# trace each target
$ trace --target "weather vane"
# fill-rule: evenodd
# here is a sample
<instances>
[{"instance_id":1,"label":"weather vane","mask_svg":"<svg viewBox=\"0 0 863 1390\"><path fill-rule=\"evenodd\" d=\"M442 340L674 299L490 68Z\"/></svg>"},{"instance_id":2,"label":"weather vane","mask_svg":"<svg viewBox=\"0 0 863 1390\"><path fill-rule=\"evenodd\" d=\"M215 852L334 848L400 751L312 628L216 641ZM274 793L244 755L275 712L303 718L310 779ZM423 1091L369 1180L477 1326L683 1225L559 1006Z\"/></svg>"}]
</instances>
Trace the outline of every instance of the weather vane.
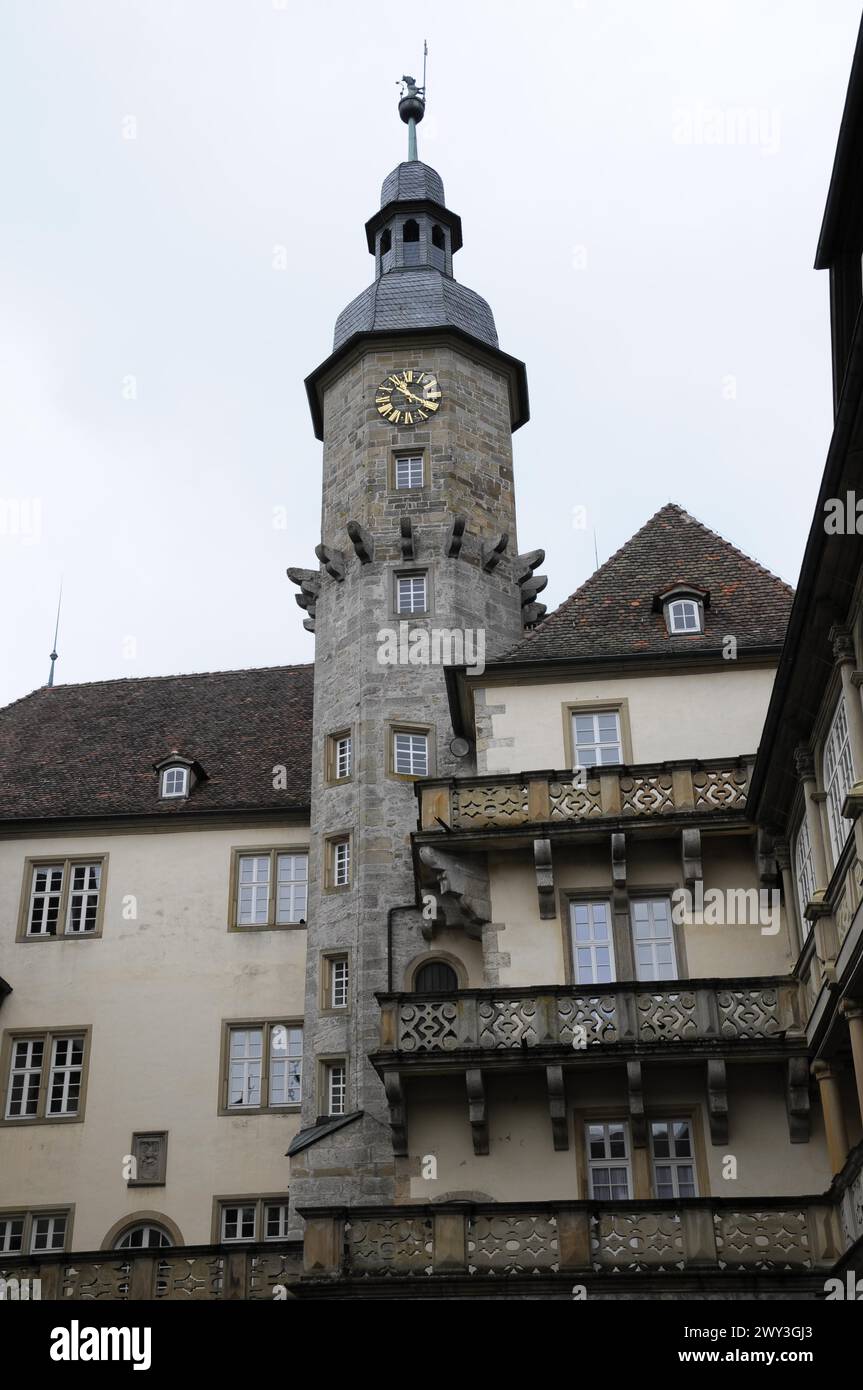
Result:
<instances>
[{"instance_id":1,"label":"weather vane","mask_svg":"<svg viewBox=\"0 0 863 1390\"><path fill-rule=\"evenodd\" d=\"M419 87L414 76L404 75L398 84L401 88L401 97L399 103L399 113L401 118L408 126L409 143L408 156L409 161L418 161L416 126L422 120L425 113L426 92L427 41L424 41L423 64L423 83Z\"/></svg>"}]
</instances>

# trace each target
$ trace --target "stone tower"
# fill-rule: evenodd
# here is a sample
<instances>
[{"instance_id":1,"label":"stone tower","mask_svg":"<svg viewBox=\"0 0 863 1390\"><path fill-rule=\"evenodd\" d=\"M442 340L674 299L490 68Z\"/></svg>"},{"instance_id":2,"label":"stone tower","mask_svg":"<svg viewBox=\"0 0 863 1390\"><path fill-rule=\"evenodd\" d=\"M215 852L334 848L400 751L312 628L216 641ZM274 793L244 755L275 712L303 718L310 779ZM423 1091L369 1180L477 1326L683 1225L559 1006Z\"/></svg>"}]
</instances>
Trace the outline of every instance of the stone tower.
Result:
<instances>
[{"instance_id":1,"label":"stone tower","mask_svg":"<svg viewBox=\"0 0 863 1390\"><path fill-rule=\"evenodd\" d=\"M460 218L448 209L439 173L413 157L384 179L380 209L366 224L367 245L375 261L375 280L337 318L332 354L306 380L316 436L324 441L320 571L288 570L315 636L314 742L302 1129L292 1147L292 1206L394 1201L403 1192L391 1128L404 1098L387 1094L368 1057L378 1046L381 1013L374 992L405 987L405 966L428 946L429 926L418 901L410 836L416 825L415 776L467 774L473 769L472 750L455 757L443 663L491 659L514 644L543 607L532 601L543 582L531 574L543 553L517 556L511 435L529 417L524 365L500 350L489 304L453 279L453 259L463 243ZM347 1005L335 1007L331 984L334 959L347 963ZM421 119L423 98L410 89L401 104L403 119Z\"/></svg>"}]
</instances>

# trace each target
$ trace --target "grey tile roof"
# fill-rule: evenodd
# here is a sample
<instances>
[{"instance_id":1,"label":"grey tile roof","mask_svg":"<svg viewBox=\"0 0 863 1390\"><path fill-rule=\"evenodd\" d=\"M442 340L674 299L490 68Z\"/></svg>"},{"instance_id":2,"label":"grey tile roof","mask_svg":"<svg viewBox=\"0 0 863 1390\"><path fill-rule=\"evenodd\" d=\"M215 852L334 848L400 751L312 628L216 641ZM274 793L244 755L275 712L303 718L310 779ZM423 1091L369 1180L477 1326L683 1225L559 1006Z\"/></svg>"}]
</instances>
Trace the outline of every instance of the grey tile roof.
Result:
<instances>
[{"instance_id":1,"label":"grey tile roof","mask_svg":"<svg viewBox=\"0 0 863 1390\"><path fill-rule=\"evenodd\" d=\"M391 270L367 288L341 312L336 322L333 346L335 352L356 333L363 332L444 327L456 327L490 346L499 347L492 309L482 297L432 267Z\"/></svg>"},{"instance_id":2,"label":"grey tile roof","mask_svg":"<svg viewBox=\"0 0 863 1390\"><path fill-rule=\"evenodd\" d=\"M395 201L412 201L429 200L445 206L444 186L441 177L433 168L419 161L402 162L385 178L381 190L381 208Z\"/></svg>"}]
</instances>

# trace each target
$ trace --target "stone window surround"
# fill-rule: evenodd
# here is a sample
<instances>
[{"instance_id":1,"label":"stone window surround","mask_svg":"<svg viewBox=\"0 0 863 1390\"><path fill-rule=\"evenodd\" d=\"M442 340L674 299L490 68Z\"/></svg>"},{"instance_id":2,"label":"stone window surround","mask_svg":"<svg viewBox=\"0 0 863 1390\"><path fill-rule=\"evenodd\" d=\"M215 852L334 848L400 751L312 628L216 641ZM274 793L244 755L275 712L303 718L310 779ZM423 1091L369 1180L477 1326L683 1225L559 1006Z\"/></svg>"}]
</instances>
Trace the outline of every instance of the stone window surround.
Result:
<instances>
[{"instance_id":1,"label":"stone window surround","mask_svg":"<svg viewBox=\"0 0 863 1390\"><path fill-rule=\"evenodd\" d=\"M335 1064L343 1066L345 1075L345 1092L344 1109L336 1115L347 1115L350 1110L350 1059L347 1051L338 1051L319 1055L315 1058L316 1070L317 1121L321 1122L333 1117L329 1109L329 1068Z\"/></svg>"},{"instance_id":2,"label":"stone window surround","mask_svg":"<svg viewBox=\"0 0 863 1390\"><path fill-rule=\"evenodd\" d=\"M26 1126L83 1123L85 1116L87 1085L92 1047L92 1025L44 1028L9 1028L3 1032L0 1050L0 1126ZM49 1115L45 1113L54 1039L70 1037L82 1038L84 1043L78 1106L76 1114ZM19 1116L6 1117L11 1068L13 1043L19 1040L41 1039L45 1041L42 1064L37 1114L31 1117Z\"/></svg>"},{"instance_id":3,"label":"stone window surround","mask_svg":"<svg viewBox=\"0 0 863 1390\"><path fill-rule=\"evenodd\" d=\"M628 884L625 890L615 889L609 884L596 888L560 888L560 916L563 933L563 946L566 984L590 990L613 990L619 983L650 983L637 981L631 905L633 900L664 898L671 900L672 893L684 885L677 883L639 886ZM578 986L575 979L575 965L572 946L569 903L574 902L594 902L599 900L607 902L609 906L616 979L607 985ZM672 920L671 924L677 968L677 980L688 980L688 965L685 948L685 928Z\"/></svg>"},{"instance_id":4,"label":"stone window surround","mask_svg":"<svg viewBox=\"0 0 863 1390\"><path fill-rule=\"evenodd\" d=\"M457 974L459 990L470 988L468 969L462 960L452 954L435 949L415 957L406 967L404 975L404 991L410 993L415 992L415 983L417 974L423 966L436 962L449 965Z\"/></svg>"},{"instance_id":5,"label":"stone window surround","mask_svg":"<svg viewBox=\"0 0 863 1390\"><path fill-rule=\"evenodd\" d=\"M428 771L425 776L435 777L436 756L435 726L398 721L389 721L386 725L386 744L385 757L386 775L396 781L414 783L422 779L419 774L398 773L395 769L395 735L399 733L425 735L427 740L427 751Z\"/></svg>"},{"instance_id":6,"label":"stone window surround","mask_svg":"<svg viewBox=\"0 0 863 1390\"><path fill-rule=\"evenodd\" d=\"M346 725L327 735L324 741L325 748L324 769L324 781L327 786L340 786L345 785L353 780L356 763L356 739L353 725ZM336 760L338 741L347 738L351 740L350 755L351 772L346 776L342 777L337 776Z\"/></svg>"},{"instance_id":7,"label":"stone window surround","mask_svg":"<svg viewBox=\"0 0 863 1390\"><path fill-rule=\"evenodd\" d=\"M588 1161L585 1138L585 1125L592 1122L622 1121L628 1125L629 1160L634 1199L654 1199L652 1155L650 1143L650 1126L653 1121L685 1120L690 1123L693 1140L693 1158L699 1197L711 1196L703 1122L704 1106L697 1102L678 1104L645 1104L644 1119L647 1141L644 1147L635 1145L630 1115L625 1102L615 1105L603 1104L574 1107L571 1112L574 1124L574 1148L579 1200L589 1200ZM625 1085L625 1068L622 1072Z\"/></svg>"},{"instance_id":8,"label":"stone window surround","mask_svg":"<svg viewBox=\"0 0 863 1390\"><path fill-rule=\"evenodd\" d=\"M575 768L575 751L572 724L573 715L580 714L618 713L624 766L633 763L629 702L625 696L606 699L599 698L587 701L565 701L561 706L563 729L565 764L566 768Z\"/></svg>"},{"instance_id":9,"label":"stone window surround","mask_svg":"<svg viewBox=\"0 0 863 1390\"><path fill-rule=\"evenodd\" d=\"M355 865L353 833L349 828L327 834L324 838L324 873L322 887L322 893L345 893L351 891L354 886L355 878ZM334 880L335 876L335 845L346 841L349 846L349 881L345 884L336 884Z\"/></svg>"},{"instance_id":10,"label":"stone window surround","mask_svg":"<svg viewBox=\"0 0 863 1390\"><path fill-rule=\"evenodd\" d=\"M300 843L257 846L232 846L230 852L229 888L227 918L228 930L242 934L259 931L306 930L306 922L289 922L279 923L275 921L276 861L278 854L307 855L307 865L310 861L310 847L307 839ZM271 861L268 921L264 923L239 924L237 920L238 914L239 881L239 865L241 857L269 856ZM307 900L306 911L308 915L308 880L307 876Z\"/></svg>"},{"instance_id":11,"label":"stone window surround","mask_svg":"<svg viewBox=\"0 0 863 1390\"><path fill-rule=\"evenodd\" d=\"M20 1252L8 1252L9 1256L14 1253L22 1256L48 1254L48 1251L31 1252L33 1222L35 1217L54 1216L64 1216L66 1220L63 1251L68 1252L72 1247L72 1234L76 1207L74 1203L60 1203L35 1206L13 1206L0 1208L0 1219L14 1218L24 1218L24 1229L22 1235L22 1246ZM0 1262L4 1258L0 1253Z\"/></svg>"},{"instance_id":12,"label":"stone window surround","mask_svg":"<svg viewBox=\"0 0 863 1390\"><path fill-rule=\"evenodd\" d=\"M272 1029L279 1026L303 1031L303 1048L302 1065L305 1070L307 1039L305 1035L303 1018L280 1018L222 1019L217 1110L218 1115L231 1117L266 1114L276 1115L298 1113L301 1107L300 1101L276 1105L269 1105L269 1070L271 1055L271 1037ZM261 1029L263 1034L261 1078L261 1106L227 1106L230 1074L230 1037L232 1030Z\"/></svg>"},{"instance_id":13,"label":"stone window surround","mask_svg":"<svg viewBox=\"0 0 863 1390\"><path fill-rule=\"evenodd\" d=\"M234 1240L226 1243L228 1247L241 1246L267 1240L264 1229L265 1217L265 1207L269 1204L287 1206L289 1201L289 1193L287 1189L281 1192L264 1194L252 1193L236 1195L215 1195L212 1200L211 1243L215 1245L222 1245L221 1230L221 1215L223 1206L255 1206L255 1233L253 1237ZM271 1237L273 1243L283 1237Z\"/></svg>"},{"instance_id":14,"label":"stone window surround","mask_svg":"<svg viewBox=\"0 0 863 1390\"><path fill-rule=\"evenodd\" d=\"M390 450L388 464L388 491L397 497L412 496L424 496L429 492L431 483L428 450L423 444L410 447L402 445L394 447ZM397 487L396 476L396 463L399 458L413 458L422 456L423 478L422 487L401 488Z\"/></svg>"},{"instance_id":15,"label":"stone window surround","mask_svg":"<svg viewBox=\"0 0 863 1390\"><path fill-rule=\"evenodd\" d=\"M16 936L16 942L33 942L83 940L101 938L103 930L105 894L106 896L109 856L106 851L92 854L73 854L42 855L25 858L25 862ZM64 867L62 895L58 917L58 925L62 924L63 930L53 935L38 934L28 935L30 898L34 871L41 866L60 864ZM65 929L68 912L71 877L72 870L76 865L98 863L101 867L100 884L95 927L93 931L67 933Z\"/></svg>"},{"instance_id":16,"label":"stone window surround","mask_svg":"<svg viewBox=\"0 0 863 1390\"><path fill-rule=\"evenodd\" d=\"M320 989L318 1011L321 1016L325 1015L335 1017L345 1016L351 1014L351 984L353 973L352 953L349 947L336 947L321 949L319 973ZM335 959L346 959L348 967L348 995L347 1004L343 1007L335 1007L330 1004L331 994L331 965Z\"/></svg>"}]
</instances>

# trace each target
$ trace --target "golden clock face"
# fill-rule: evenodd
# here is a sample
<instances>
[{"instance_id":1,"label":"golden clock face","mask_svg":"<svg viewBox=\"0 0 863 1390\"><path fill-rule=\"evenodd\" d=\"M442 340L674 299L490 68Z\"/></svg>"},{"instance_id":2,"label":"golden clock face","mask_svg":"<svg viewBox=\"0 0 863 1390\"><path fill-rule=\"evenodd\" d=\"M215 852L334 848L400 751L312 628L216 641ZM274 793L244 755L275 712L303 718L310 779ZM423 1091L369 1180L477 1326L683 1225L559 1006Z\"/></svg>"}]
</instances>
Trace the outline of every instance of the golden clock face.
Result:
<instances>
[{"instance_id":1,"label":"golden clock face","mask_svg":"<svg viewBox=\"0 0 863 1390\"><path fill-rule=\"evenodd\" d=\"M405 368L395 371L384 380L376 390L375 403L380 416L394 425L410 427L423 423L439 410L442 394L436 376L428 371Z\"/></svg>"}]
</instances>

